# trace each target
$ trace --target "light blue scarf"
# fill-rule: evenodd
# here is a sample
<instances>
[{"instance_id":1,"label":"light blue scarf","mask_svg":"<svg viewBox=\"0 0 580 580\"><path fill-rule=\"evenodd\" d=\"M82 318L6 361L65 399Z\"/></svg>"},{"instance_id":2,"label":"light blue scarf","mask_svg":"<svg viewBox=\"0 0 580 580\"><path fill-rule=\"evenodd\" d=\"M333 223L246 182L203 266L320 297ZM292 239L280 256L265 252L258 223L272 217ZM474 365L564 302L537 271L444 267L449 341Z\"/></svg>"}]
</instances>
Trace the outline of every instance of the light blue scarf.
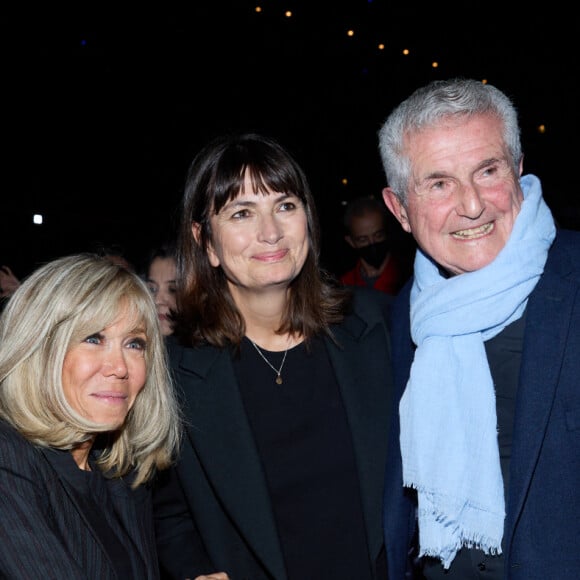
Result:
<instances>
[{"instance_id":1,"label":"light blue scarf","mask_svg":"<svg viewBox=\"0 0 580 580\"><path fill-rule=\"evenodd\" d=\"M494 388L483 342L492 338L508 325L522 316L528 297L542 274L549 248L555 236L555 227L551 212L543 200L540 181L532 174L520 178L524 200L507 243L491 264L481 269L449 278L443 277L435 264L420 251L416 254L411 301L411 334L417 347L407 386L400 403L401 445L404 485L417 489L420 554L440 558L445 568L449 567L461 546L476 547L492 554L500 554L505 515L503 482L500 468Z\"/></svg>"}]
</instances>

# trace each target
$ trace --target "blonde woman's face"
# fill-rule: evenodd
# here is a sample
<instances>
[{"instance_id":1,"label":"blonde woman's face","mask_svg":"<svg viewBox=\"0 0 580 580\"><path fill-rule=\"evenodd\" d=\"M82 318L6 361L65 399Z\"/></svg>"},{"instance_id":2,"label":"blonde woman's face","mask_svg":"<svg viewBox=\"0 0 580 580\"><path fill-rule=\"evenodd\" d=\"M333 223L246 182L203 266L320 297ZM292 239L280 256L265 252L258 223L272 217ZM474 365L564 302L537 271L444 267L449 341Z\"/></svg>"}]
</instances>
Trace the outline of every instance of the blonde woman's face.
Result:
<instances>
[{"instance_id":1,"label":"blonde woman's face","mask_svg":"<svg viewBox=\"0 0 580 580\"><path fill-rule=\"evenodd\" d=\"M137 396L145 384L146 376L146 366L145 353L147 340L144 325L123 309L113 324L73 345L65 356L63 367L62 380L65 396L69 404L83 417L95 422L109 424L113 430L122 425Z\"/></svg>"}]
</instances>

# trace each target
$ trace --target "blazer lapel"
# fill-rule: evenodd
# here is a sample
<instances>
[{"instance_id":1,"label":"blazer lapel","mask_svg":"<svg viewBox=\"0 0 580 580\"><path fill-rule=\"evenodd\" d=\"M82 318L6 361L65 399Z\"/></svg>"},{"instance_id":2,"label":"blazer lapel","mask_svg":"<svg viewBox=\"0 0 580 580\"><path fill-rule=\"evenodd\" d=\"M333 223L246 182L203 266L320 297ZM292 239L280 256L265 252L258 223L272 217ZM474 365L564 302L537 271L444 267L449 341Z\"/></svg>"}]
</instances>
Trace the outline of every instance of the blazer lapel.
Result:
<instances>
[{"instance_id":1,"label":"blazer lapel","mask_svg":"<svg viewBox=\"0 0 580 580\"><path fill-rule=\"evenodd\" d=\"M511 507L506 525L509 540L520 513L539 455L552 407L567 336L572 315L573 299L572 286L565 280L546 271L529 299L527 310L523 355L518 390L514 423L514 435L510 476L509 500Z\"/></svg>"},{"instance_id":2,"label":"blazer lapel","mask_svg":"<svg viewBox=\"0 0 580 580\"><path fill-rule=\"evenodd\" d=\"M266 481L236 380L229 352L208 347L201 349L182 350L179 365L188 425L188 441L195 450L209 479L231 517L252 546L252 548L270 568L274 577L282 579L286 576L281 548L278 539Z\"/></svg>"},{"instance_id":3,"label":"blazer lapel","mask_svg":"<svg viewBox=\"0 0 580 580\"><path fill-rule=\"evenodd\" d=\"M385 333L378 325L369 330L365 322L356 316L349 316L343 325L333 329L338 342L338 346L330 338L326 339L327 347L344 403L351 431L358 471L369 546L372 557L376 558L383 544L382 529L380 525L380 506L382 501L384 472L387 452L388 424L384 419L388 414L391 402L392 380L384 363L384 358L390 356L388 345L385 340Z\"/></svg>"}]
</instances>

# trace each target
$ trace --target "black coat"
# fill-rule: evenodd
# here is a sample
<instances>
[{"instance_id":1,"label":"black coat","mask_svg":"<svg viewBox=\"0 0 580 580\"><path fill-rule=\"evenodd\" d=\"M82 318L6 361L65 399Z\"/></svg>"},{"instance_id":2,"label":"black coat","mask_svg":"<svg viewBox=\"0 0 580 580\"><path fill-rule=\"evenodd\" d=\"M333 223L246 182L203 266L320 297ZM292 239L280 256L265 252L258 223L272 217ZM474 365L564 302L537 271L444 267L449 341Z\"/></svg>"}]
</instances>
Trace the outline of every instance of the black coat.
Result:
<instances>
[{"instance_id":1,"label":"black coat","mask_svg":"<svg viewBox=\"0 0 580 580\"><path fill-rule=\"evenodd\" d=\"M0 421L0 577L9 579L102 580L156 580L159 576L153 526L150 488L142 486L133 491L122 480L106 481L108 503L102 505L72 482L76 480L82 483L84 477L105 477L99 472L81 473L69 452L35 447L4 421ZM122 547L113 537L117 532L131 535L130 548ZM114 510L119 529L112 529L103 516L105 510ZM126 570L132 563L138 572L127 577Z\"/></svg>"},{"instance_id":2,"label":"black coat","mask_svg":"<svg viewBox=\"0 0 580 580\"><path fill-rule=\"evenodd\" d=\"M154 496L158 548L162 566L170 578L180 579L214 571L226 571L233 580L287 579L283 558L265 478L234 372L230 352L209 346L192 349L173 345L170 349L173 370L185 398L186 419L189 426L181 457L176 469L164 474L164 479ZM370 566L374 569L383 547L381 511L391 392L390 349L387 326L391 297L377 291L360 289L356 293L354 312L333 329L340 347L325 337L332 366L336 375L350 426L362 497L362 505L370 551Z\"/></svg>"}]
</instances>

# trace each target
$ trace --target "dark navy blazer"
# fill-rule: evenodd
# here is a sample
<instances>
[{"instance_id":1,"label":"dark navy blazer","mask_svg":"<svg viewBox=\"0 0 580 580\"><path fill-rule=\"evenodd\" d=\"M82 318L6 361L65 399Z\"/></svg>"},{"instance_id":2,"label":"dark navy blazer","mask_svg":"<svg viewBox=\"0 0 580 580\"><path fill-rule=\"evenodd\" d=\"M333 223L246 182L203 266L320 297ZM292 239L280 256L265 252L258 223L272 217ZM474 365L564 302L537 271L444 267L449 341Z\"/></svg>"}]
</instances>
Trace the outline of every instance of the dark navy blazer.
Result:
<instances>
[{"instance_id":1,"label":"dark navy blazer","mask_svg":"<svg viewBox=\"0 0 580 580\"><path fill-rule=\"evenodd\" d=\"M580 571L580 232L560 230L550 250L544 273L528 300L522 358L516 404L504 538L505 580L560 580L579 577ZM386 471L384 514L385 537L390 580L404 580L409 544L415 531L415 495L403 488L399 433L398 403L405 388L414 351L410 335L409 304L411 280L398 297L394 306L392 328L392 341L395 388L393 417Z\"/></svg>"},{"instance_id":2,"label":"dark navy blazer","mask_svg":"<svg viewBox=\"0 0 580 580\"><path fill-rule=\"evenodd\" d=\"M69 452L35 447L4 421L0 420L0 578L15 579L94 580L154 580L159 578L158 564L155 544L150 489L142 485L132 492L122 480L107 481L109 504L99 505L72 483L77 467ZM104 519L101 511L114 509L118 524L132 539L131 550L123 549L115 539L114 531ZM139 573L127 575L126 571L132 558ZM96 471L87 477L100 477Z\"/></svg>"}]
</instances>

